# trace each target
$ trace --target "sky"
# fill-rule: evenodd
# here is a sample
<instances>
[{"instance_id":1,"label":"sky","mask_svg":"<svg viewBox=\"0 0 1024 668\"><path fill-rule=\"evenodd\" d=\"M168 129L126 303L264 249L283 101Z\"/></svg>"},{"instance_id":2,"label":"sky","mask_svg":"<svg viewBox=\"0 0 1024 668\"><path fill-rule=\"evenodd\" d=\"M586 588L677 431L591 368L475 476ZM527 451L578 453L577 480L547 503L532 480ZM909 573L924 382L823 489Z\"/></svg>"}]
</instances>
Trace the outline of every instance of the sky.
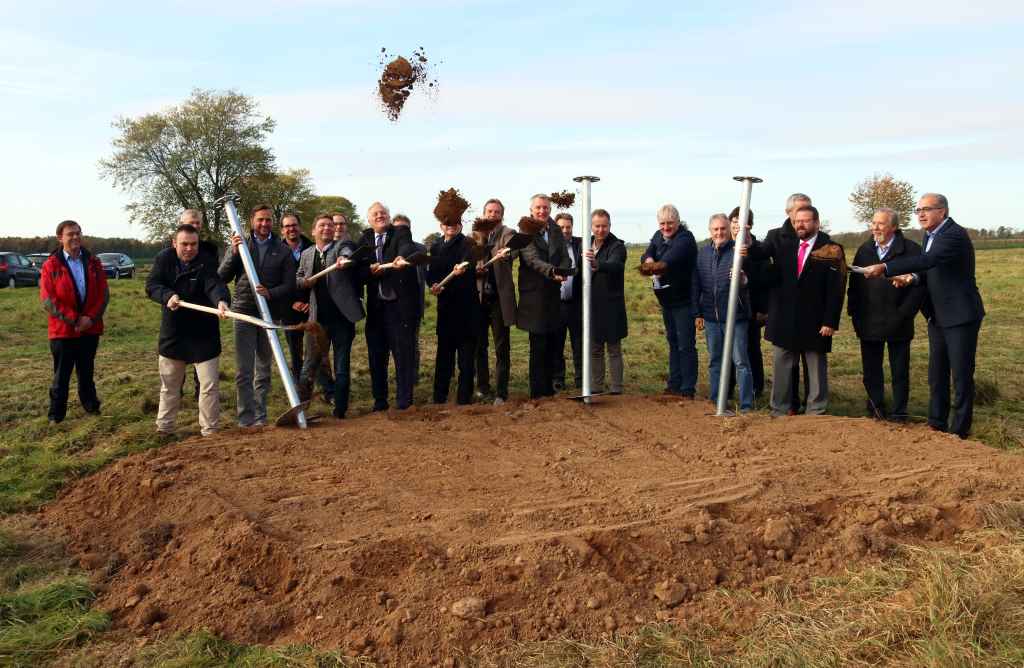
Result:
<instances>
[{"instance_id":1,"label":"sky","mask_svg":"<svg viewBox=\"0 0 1024 668\"><path fill-rule=\"evenodd\" d=\"M162 2L0 2L0 190L7 209L0 235L51 235L58 221L73 217L88 235L144 237L145 231L128 223L124 207L132 198L100 178L97 161L112 154L113 120L155 112L183 102L195 88L238 91L253 97L277 125L269 141L281 169L308 168L318 194L347 196L364 213L375 199L411 217L418 238L438 229L431 213L439 190L458 187L479 213L486 198L500 197L511 219L527 214L530 194L577 188L573 176L596 175L591 204L611 211L613 232L630 242L646 239L656 230L656 210L673 202L694 231L705 232L709 215L738 206L742 190L733 175L754 175L765 179L752 190L756 234L781 223L786 195L808 192L834 232L858 230L847 196L859 181L876 173L890 173L923 191L947 194L953 217L969 227L1021 226L1019 216L1006 214L1005 196L1020 191L1024 160L1024 2L863 0L854 3L790 2L548 3L457 0L185 0ZM440 85L432 96L413 93L398 123L388 121L375 99L380 49L406 55L422 45Z\"/></svg>"}]
</instances>

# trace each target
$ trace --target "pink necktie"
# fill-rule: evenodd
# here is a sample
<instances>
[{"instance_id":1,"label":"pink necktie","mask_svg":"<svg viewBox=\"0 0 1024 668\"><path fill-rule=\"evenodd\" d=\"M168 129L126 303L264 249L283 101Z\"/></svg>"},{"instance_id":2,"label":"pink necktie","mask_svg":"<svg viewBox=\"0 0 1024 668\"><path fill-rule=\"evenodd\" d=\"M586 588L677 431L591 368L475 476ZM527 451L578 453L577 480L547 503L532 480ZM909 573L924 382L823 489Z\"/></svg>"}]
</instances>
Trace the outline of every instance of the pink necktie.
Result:
<instances>
[{"instance_id":1,"label":"pink necktie","mask_svg":"<svg viewBox=\"0 0 1024 668\"><path fill-rule=\"evenodd\" d=\"M798 254L798 278L802 273L805 262L806 254L809 244L810 243L806 241L802 241L800 247Z\"/></svg>"}]
</instances>

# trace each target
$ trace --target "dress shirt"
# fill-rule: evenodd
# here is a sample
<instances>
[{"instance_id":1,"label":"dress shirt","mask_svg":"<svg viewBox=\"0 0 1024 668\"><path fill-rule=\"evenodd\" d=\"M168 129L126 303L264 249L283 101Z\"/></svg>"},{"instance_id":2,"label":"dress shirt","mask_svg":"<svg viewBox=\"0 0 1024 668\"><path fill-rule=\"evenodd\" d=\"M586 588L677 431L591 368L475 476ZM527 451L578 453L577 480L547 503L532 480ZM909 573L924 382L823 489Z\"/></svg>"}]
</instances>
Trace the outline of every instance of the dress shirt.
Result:
<instances>
[{"instance_id":1,"label":"dress shirt","mask_svg":"<svg viewBox=\"0 0 1024 668\"><path fill-rule=\"evenodd\" d=\"M63 250L65 259L71 272L80 299L84 302L86 295L86 280L84 263L80 251L78 257L73 257Z\"/></svg>"}]
</instances>

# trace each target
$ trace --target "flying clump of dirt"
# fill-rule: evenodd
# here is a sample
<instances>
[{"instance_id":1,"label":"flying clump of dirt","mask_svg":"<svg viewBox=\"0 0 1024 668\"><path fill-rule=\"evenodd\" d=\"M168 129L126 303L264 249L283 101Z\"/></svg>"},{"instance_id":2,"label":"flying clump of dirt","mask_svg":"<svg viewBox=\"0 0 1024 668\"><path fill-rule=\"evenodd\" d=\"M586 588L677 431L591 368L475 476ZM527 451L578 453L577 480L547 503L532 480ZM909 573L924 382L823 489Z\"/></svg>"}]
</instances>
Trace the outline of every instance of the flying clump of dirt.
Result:
<instances>
[{"instance_id":1,"label":"flying clump of dirt","mask_svg":"<svg viewBox=\"0 0 1024 668\"><path fill-rule=\"evenodd\" d=\"M438 221L442 223L446 223L459 224L465 211L469 208L469 202L454 188L450 188L446 191L441 191L438 197L438 201L433 212Z\"/></svg>"},{"instance_id":2,"label":"flying clump of dirt","mask_svg":"<svg viewBox=\"0 0 1024 668\"><path fill-rule=\"evenodd\" d=\"M563 210L571 208L574 204L575 200L575 193L563 190L564 191L551 193L550 197L551 201L558 209Z\"/></svg>"},{"instance_id":3,"label":"flying clump of dirt","mask_svg":"<svg viewBox=\"0 0 1024 668\"><path fill-rule=\"evenodd\" d=\"M392 57L385 47L381 49L380 65L384 68L378 84L378 92L382 107L389 120L397 121L407 100L414 90L425 87L429 90L435 89L437 82L431 75L429 69L429 61L422 46L408 58L401 56Z\"/></svg>"}]
</instances>

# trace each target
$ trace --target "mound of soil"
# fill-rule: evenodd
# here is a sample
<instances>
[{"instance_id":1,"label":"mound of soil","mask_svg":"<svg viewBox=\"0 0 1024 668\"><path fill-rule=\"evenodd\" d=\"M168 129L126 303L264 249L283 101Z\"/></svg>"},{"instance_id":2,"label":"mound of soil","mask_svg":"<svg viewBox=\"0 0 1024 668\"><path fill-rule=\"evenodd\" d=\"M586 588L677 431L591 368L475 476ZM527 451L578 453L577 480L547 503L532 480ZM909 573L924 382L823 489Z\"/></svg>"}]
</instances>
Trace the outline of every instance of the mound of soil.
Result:
<instances>
[{"instance_id":1,"label":"mound of soil","mask_svg":"<svg viewBox=\"0 0 1024 668\"><path fill-rule=\"evenodd\" d=\"M884 556L898 543L947 544L963 529L981 526L986 504L1021 497L1024 475L1022 458L918 427L900 427L862 419L823 417L712 417L709 404L622 395L587 407L560 399L495 407L417 408L398 414L375 414L298 431L230 432L129 457L76 484L41 513L40 523L67 535L70 550L102 583L99 603L119 625L147 635L207 628L230 639L253 643L306 643L368 656L390 665L431 665L479 648L563 635L589 640L654 621L685 618L699 611L704 595L718 586L763 591L787 584L799 595L814 576L832 574Z\"/></svg>"},{"instance_id":2,"label":"mound of soil","mask_svg":"<svg viewBox=\"0 0 1024 668\"><path fill-rule=\"evenodd\" d=\"M392 57L388 55L386 48L381 49L381 64L384 68L378 83L378 94L384 111L391 121L397 121L408 98L419 84L432 89L437 84L436 80L430 80L428 68L428 60L422 47L414 51L411 59L402 56Z\"/></svg>"},{"instance_id":3,"label":"mound of soil","mask_svg":"<svg viewBox=\"0 0 1024 668\"><path fill-rule=\"evenodd\" d=\"M564 191L551 193L550 197L552 204L554 204L556 208L563 210L571 208L574 204L575 200L575 193L563 190Z\"/></svg>"},{"instance_id":4,"label":"mound of soil","mask_svg":"<svg viewBox=\"0 0 1024 668\"><path fill-rule=\"evenodd\" d=\"M438 197L438 201L433 212L436 219L441 223L460 224L465 211L469 208L469 202L454 188L450 188L446 191L441 191Z\"/></svg>"}]
</instances>

